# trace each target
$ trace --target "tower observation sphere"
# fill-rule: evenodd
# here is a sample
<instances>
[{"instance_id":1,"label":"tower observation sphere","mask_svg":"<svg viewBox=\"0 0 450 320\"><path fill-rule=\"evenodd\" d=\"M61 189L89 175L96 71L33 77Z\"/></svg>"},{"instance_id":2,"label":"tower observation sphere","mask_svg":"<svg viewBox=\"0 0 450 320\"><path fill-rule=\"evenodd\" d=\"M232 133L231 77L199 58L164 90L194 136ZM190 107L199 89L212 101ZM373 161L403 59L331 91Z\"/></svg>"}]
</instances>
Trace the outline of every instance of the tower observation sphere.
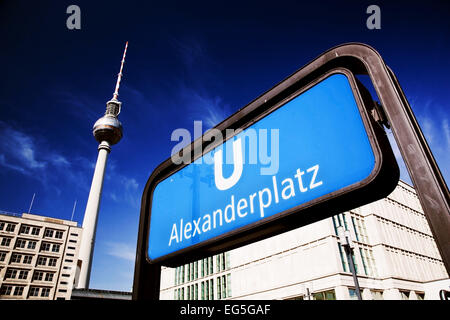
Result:
<instances>
[{"instance_id":1,"label":"tower observation sphere","mask_svg":"<svg viewBox=\"0 0 450 320\"><path fill-rule=\"evenodd\" d=\"M104 116L98 119L95 123L93 127L93 134L96 140L100 143L104 141L108 142L109 145L113 145L119 142L123 135L123 130L121 122L119 121L117 117L120 112L121 106L121 102L114 98L107 102L107 106L106 111Z\"/></svg>"}]
</instances>

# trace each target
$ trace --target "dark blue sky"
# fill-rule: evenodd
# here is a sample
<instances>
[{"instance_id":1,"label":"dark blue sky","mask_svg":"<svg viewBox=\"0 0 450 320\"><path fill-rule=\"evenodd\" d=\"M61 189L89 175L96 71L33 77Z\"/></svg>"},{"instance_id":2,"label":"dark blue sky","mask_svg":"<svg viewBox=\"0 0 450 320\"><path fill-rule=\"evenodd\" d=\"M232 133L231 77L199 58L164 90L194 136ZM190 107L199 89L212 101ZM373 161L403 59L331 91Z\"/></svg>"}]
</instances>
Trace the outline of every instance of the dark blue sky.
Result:
<instances>
[{"instance_id":1,"label":"dark blue sky","mask_svg":"<svg viewBox=\"0 0 450 320\"><path fill-rule=\"evenodd\" d=\"M104 113L106 101L112 97L125 41L130 41L119 98L124 104L119 118L124 125L124 138L113 148L109 159L99 220L92 275L91 286L104 289L131 290L141 195L149 175L157 165L168 157L176 142L169 141L172 131L177 128L185 128L193 132L193 120L202 120L206 129L221 121L326 50L341 43L357 41L373 46L395 72L409 100L447 182L450 176L450 82L448 76L450 72L450 6L447 1L375 1L320 1L232 2L158 2L128 1L95 1L3 1L0 5L1 70L0 99L0 211L27 212L32 196L36 193L32 213L70 219L73 205L77 199L74 221L82 222L98 147L91 133L93 123ZM67 30L66 25L66 8L73 3L81 8L81 30ZM366 26L366 9L372 3L381 7L381 30L369 30Z\"/></svg>"}]
</instances>

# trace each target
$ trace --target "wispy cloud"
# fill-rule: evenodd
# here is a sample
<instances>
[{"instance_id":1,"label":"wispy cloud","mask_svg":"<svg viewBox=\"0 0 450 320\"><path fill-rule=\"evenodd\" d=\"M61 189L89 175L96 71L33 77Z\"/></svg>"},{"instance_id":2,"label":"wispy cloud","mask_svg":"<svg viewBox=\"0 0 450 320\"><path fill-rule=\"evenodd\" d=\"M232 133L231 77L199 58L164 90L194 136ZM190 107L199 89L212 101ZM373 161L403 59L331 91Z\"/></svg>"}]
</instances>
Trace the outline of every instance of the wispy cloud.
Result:
<instances>
[{"instance_id":1,"label":"wispy cloud","mask_svg":"<svg viewBox=\"0 0 450 320\"><path fill-rule=\"evenodd\" d=\"M51 188L59 194L64 186L64 182L71 183L72 188L76 186L84 189L88 188L86 175L92 170L92 163L83 157L77 155L72 159L57 150L53 149L47 139L33 135L20 128L15 127L0 120L0 170L11 170L37 180L46 188Z\"/></svg>"},{"instance_id":2,"label":"wispy cloud","mask_svg":"<svg viewBox=\"0 0 450 320\"><path fill-rule=\"evenodd\" d=\"M2 156L0 162L4 166L10 169L18 171L24 174L28 174L37 169L41 169L46 167L47 163L46 161L36 158L35 145L33 138L25 133L18 130L9 125L4 122L0 121L0 133L1 137L0 142L0 151Z\"/></svg>"},{"instance_id":3,"label":"wispy cloud","mask_svg":"<svg viewBox=\"0 0 450 320\"><path fill-rule=\"evenodd\" d=\"M180 57L186 71L183 77L184 81L179 83L178 97L182 105L186 107L191 120L202 120L207 129L212 128L226 118L231 114L230 106L216 93L211 93L206 90L205 83L212 81L216 82L220 79L216 79L211 71L216 65L215 61L211 58L206 49L204 43L195 37L185 37L183 38L171 38L170 42L174 50L176 55Z\"/></svg>"},{"instance_id":4,"label":"wispy cloud","mask_svg":"<svg viewBox=\"0 0 450 320\"><path fill-rule=\"evenodd\" d=\"M70 113L70 115L78 118L84 121L88 121L93 124L97 120L101 114L105 109L105 105L106 101L101 101L93 97L79 92L75 94L69 91L61 90L53 91L53 93L57 102L65 106L65 110Z\"/></svg>"},{"instance_id":5,"label":"wispy cloud","mask_svg":"<svg viewBox=\"0 0 450 320\"><path fill-rule=\"evenodd\" d=\"M217 96L210 96L206 93L202 93L192 88L182 86L179 92L182 102L187 108L189 115L192 120L202 120L207 130L215 126L226 118L231 114L231 109L229 105L225 103L221 97Z\"/></svg>"},{"instance_id":6,"label":"wispy cloud","mask_svg":"<svg viewBox=\"0 0 450 320\"><path fill-rule=\"evenodd\" d=\"M133 208L139 208L141 194L141 190L139 190L139 185L136 179L128 176L120 172L116 162L113 160L111 160L106 175L106 180L116 182L108 185L109 190L106 194L109 198L115 202L120 203L125 203L129 205Z\"/></svg>"},{"instance_id":7,"label":"wispy cloud","mask_svg":"<svg viewBox=\"0 0 450 320\"><path fill-rule=\"evenodd\" d=\"M193 37L187 38L177 38L173 37L169 39L170 43L175 50L175 52L181 59L184 64L187 68L191 68L200 61L204 61L205 59L209 59L205 51L204 47L199 40Z\"/></svg>"},{"instance_id":8,"label":"wispy cloud","mask_svg":"<svg viewBox=\"0 0 450 320\"><path fill-rule=\"evenodd\" d=\"M107 242L106 244L107 248L106 253L111 256L129 261L135 261L135 253L136 249L135 247L125 243L121 242Z\"/></svg>"},{"instance_id":9,"label":"wispy cloud","mask_svg":"<svg viewBox=\"0 0 450 320\"><path fill-rule=\"evenodd\" d=\"M409 101L415 113L418 122L430 148L440 168L445 180L449 183L450 179L450 130L449 126L450 116L448 107L436 102L433 98L420 98L416 96L410 98ZM401 171L401 176L404 180L405 175L409 177L397 146L393 146ZM392 138L393 138L391 134L390 138L392 146Z\"/></svg>"}]
</instances>

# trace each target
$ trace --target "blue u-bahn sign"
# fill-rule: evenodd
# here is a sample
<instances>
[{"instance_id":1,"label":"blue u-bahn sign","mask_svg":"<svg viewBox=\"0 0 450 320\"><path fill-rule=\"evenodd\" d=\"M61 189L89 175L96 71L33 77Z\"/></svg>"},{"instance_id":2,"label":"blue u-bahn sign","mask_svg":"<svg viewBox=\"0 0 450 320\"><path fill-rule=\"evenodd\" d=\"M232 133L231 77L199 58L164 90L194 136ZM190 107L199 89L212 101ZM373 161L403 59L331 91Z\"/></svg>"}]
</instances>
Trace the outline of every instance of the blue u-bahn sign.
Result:
<instances>
[{"instance_id":1,"label":"blue u-bahn sign","mask_svg":"<svg viewBox=\"0 0 450 320\"><path fill-rule=\"evenodd\" d=\"M367 105L373 106L370 96L350 72L342 68L330 71L305 86L287 93L269 107L263 106L251 119L239 116L224 122L218 132L233 132L224 136L224 141L216 138L204 151L191 162L178 164L163 163L164 170L156 170L147 193L149 222L147 249L147 259L150 263L161 262L169 265L211 254L273 235L323 218L385 196L392 190L398 180L398 171L386 138L370 116ZM380 184L387 186L378 192L374 186Z\"/></svg>"}]
</instances>

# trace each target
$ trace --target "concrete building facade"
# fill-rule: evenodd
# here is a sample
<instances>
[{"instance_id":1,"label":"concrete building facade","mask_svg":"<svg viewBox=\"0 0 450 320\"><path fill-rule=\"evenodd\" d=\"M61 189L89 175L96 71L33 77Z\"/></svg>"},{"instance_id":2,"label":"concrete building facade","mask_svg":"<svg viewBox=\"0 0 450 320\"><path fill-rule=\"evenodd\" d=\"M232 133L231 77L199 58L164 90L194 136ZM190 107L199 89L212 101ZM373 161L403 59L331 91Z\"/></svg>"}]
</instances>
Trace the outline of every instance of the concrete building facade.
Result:
<instances>
[{"instance_id":1,"label":"concrete building facade","mask_svg":"<svg viewBox=\"0 0 450 320\"><path fill-rule=\"evenodd\" d=\"M162 268L160 299L169 299L205 300L212 299L312 299L316 300L333 299L341 300L356 299L355 287L346 256L339 240L337 229L341 226L348 230L354 243L353 255L363 299L394 299L438 299L439 289L449 289L450 281L414 189L406 183L400 181L396 189L386 198L295 230L211 257L175 268Z\"/></svg>"},{"instance_id":2,"label":"concrete building facade","mask_svg":"<svg viewBox=\"0 0 450 320\"><path fill-rule=\"evenodd\" d=\"M0 299L43 299L47 300L70 299L76 272L79 246L82 230L75 222L57 219L31 214L13 214L0 212Z\"/></svg>"}]
</instances>

